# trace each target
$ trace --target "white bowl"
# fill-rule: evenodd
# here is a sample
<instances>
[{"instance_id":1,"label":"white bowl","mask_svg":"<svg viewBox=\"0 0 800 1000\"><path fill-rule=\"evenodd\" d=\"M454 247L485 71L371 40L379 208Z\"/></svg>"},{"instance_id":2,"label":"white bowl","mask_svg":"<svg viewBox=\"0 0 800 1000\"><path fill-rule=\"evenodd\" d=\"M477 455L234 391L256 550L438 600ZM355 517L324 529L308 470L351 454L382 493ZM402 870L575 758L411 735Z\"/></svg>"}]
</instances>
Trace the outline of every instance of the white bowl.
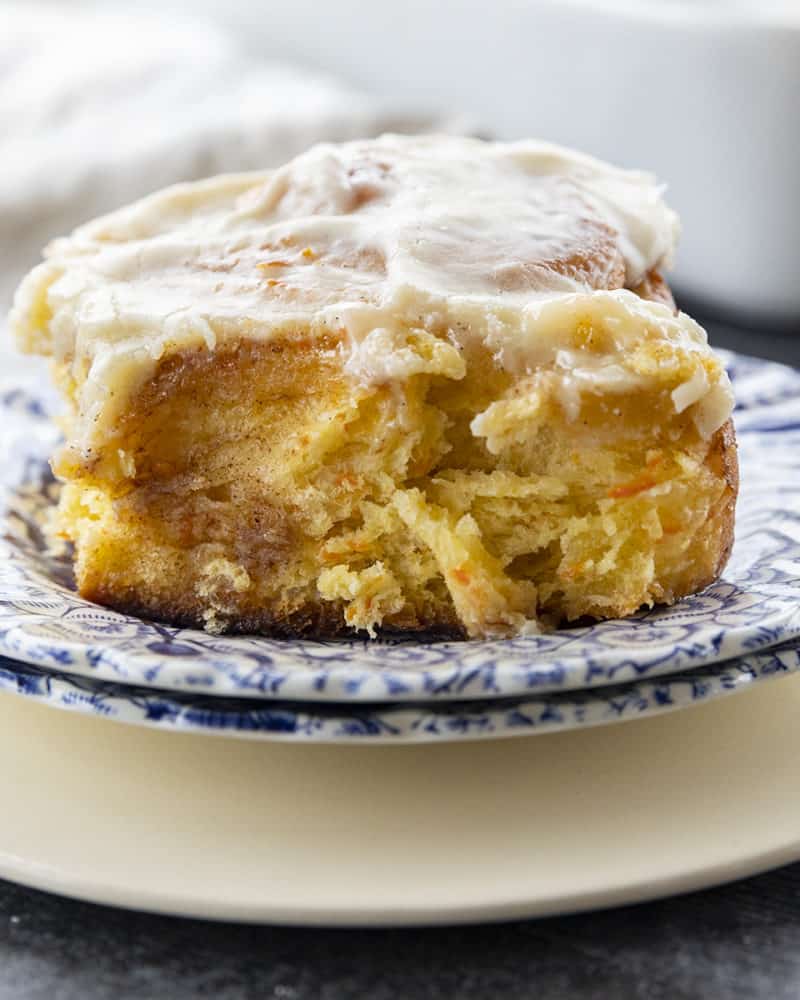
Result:
<instances>
[{"instance_id":1,"label":"white bowl","mask_svg":"<svg viewBox=\"0 0 800 1000\"><path fill-rule=\"evenodd\" d=\"M669 199L682 216L685 228L675 276L678 289L726 313L792 321L800 318L800 138L800 2L641 0L499 0L483 2L341 0L321 7L318 1L229 0L224 9L211 0L193 0L193 9L221 15L242 29L251 44L272 54L297 57L385 93L474 115L485 132L509 138L534 134L576 146L623 165L649 168L669 184Z\"/></svg>"}]
</instances>

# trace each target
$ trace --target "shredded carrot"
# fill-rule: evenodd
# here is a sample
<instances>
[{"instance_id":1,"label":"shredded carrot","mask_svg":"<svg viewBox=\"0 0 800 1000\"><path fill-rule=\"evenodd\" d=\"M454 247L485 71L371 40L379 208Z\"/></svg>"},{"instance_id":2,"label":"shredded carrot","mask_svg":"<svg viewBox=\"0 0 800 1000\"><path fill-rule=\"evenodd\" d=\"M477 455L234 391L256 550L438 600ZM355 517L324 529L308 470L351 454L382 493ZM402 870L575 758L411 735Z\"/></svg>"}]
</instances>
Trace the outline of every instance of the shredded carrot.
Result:
<instances>
[{"instance_id":1,"label":"shredded carrot","mask_svg":"<svg viewBox=\"0 0 800 1000\"><path fill-rule=\"evenodd\" d=\"M656 485L656 480L649 476L644 475L608 490L607 497L615 499L631 497L651 488Z\"/></svg>"},{"instance_id":2,"label":"shredded carrot","mask_svg":"<svg viewBox=\"0 0 800 1000\"><path fill-rule=\"evenodd\" d=\"M256 265L259 270L264 270L276 267L284 267L288 266L288 262L283 260L269 260L271 261L261 262Z\"/></svg>"},{"instance_id":3,"label":"shredded carrot","mask_svg":"<svg viewBox=\"0 0 800 1000\"><path fill-rule=\"evenodd\" d=\"M559 578L571 581L583 571L586 565L583 561L579 563L559 568L558 573Z\"/></svg>"}]
</instances>

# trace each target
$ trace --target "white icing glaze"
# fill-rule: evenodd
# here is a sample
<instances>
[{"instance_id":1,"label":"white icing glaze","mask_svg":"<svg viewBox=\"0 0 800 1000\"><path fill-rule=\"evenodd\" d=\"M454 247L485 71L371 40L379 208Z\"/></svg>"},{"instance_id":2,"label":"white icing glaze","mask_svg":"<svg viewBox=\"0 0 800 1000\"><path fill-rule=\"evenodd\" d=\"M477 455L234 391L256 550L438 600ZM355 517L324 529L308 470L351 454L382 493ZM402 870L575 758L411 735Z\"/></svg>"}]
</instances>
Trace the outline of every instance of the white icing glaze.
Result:
<instances>
[{"instance_id":1,"label":"white icing glaze","mask_svg":"<svg viewBox=\"0 0 800 1000\"><path fill-rule=\"evenodd\" d=\"M69 360L80 375L79 447L100 443L131 392L165 353L197 345L212 348L230 338L267 338L303 330L335 333L349 353L346 370L367 383L403 378L424 369L404 338L414 328L437 329L454 349L438 358L447 377L461 377L455 350L478 338L507 369L525 374L547 365L560 374L565 411L574 413L576 392L630 392L647 379L624 367L626 350L643 338L661 338L700 356L709 354L704 332L690 319L630 292L651 270L669 265L677 235L678 223L650 175L625 171L544 142L488 143L466 138L385 136L378 140L317 146L275 172L226 176L171 188L85 226L48 247L47 260L28 277L18 292L12 319L22 345ZM566 354L577 323L598 320L611 335L611 348L581 359ZM698 402L715 387L725 393L723 376L712 386L689 386L675 397L676 411ZM717 420L703 415L706 431Z\"/></svg>"}]
</instances>

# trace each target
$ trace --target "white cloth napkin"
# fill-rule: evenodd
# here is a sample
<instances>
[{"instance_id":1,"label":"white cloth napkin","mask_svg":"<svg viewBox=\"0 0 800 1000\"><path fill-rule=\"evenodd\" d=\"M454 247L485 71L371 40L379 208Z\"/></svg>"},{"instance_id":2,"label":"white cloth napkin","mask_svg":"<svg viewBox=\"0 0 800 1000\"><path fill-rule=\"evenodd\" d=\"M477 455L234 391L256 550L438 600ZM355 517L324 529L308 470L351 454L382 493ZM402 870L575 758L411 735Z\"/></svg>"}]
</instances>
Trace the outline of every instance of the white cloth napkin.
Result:
<instances>
[{"instance_id":1,"label":"white cloth napkin","mask_svg":"<svg viewBox=\"0 0 800 1000\"><path fill-rule=\"evenodd\" d=\"M400 111L324 76L294 67L263 62L246 54L221 28L178 15L15 2L2 4L0 39L0 317L4 314L20 276L38 260L44 243L84 221L170 183L218 173L278 165L316 141L345 139L391 131L420 131L441 126L433 117Z\"/></svg>"}]
</instances>

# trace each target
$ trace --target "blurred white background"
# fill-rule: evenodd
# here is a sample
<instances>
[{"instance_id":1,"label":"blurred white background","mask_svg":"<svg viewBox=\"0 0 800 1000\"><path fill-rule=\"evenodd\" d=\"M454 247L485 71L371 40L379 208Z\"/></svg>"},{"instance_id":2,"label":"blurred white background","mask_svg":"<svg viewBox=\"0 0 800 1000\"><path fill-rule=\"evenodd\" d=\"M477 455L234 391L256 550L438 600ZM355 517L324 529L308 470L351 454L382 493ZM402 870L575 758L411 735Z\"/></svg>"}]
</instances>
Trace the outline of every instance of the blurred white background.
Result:
<instances>
[{"instance_id":1,"label":"blurred white background","mask_svg":"<svg viewBox=\"0 0 800 1000\"><path fill-rule=\"evenodd\" d=\"M669 199L682 216L684 232L674 280L679 291L723 316L784 322L800 319L800 2L641 0L450 0L336 0L163 0L136 3L61 1L71 25L58 27L46 7L0 0L0 151L0 226L10 209L2 189L10 161L41 186L47 173L54 188L82 173L83 203L50 200L48 220L72 224L75 209L101 210L177 177L277 162L313 140L393 129L466 128L503 139L532 135L570 144L620 164L651 169L668 185ZM39 9L41 42L29 42L29 64L19 82L20 58L9 45L24 6L26 18ZM53 172L53 135L59 133L59 106L75 116L82 92L94 115L94 127L84 113L81 129L57 135L65 173ZM37 144L23 148L14 131L29 129L20 108L38 127ZM99 23L112 8L126 12L128 26ZM95 13L91 33L81 15L87 8ZM226 42L204 23L231 33ZM293 66L294 73L276 69L275 61ZM22 183L17 177L9 189L15 197Z\"/></svg>"}]
</instances>

